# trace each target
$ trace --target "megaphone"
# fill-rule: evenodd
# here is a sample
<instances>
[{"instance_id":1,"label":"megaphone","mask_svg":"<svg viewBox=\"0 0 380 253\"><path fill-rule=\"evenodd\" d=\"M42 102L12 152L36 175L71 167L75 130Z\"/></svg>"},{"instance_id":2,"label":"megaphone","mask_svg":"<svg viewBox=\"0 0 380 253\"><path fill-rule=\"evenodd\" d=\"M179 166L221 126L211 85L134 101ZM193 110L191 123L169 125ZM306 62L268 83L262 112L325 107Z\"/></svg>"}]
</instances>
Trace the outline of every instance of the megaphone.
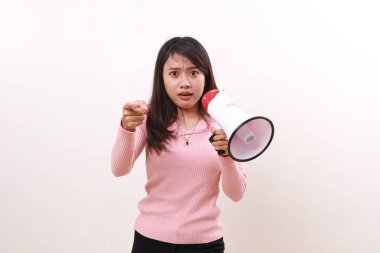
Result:
<instances>
[{"instance_id":1,"label":"megaphone","mask_svg":"<svg viewBox=\"0 0 380 253\"><path fill-rule=\"evenodd\" d=\"M226 95L218 90L214 89L209 91L202 96L202 105L205 110L211 117L225 132L228 138L228 151L231 158L236 161L243 162L249 161L258 157L267 149L273 139L274 131L273 123L267 118L260 116L253 117L241 111L233 101Z\"/></svg>"}]
</instances>

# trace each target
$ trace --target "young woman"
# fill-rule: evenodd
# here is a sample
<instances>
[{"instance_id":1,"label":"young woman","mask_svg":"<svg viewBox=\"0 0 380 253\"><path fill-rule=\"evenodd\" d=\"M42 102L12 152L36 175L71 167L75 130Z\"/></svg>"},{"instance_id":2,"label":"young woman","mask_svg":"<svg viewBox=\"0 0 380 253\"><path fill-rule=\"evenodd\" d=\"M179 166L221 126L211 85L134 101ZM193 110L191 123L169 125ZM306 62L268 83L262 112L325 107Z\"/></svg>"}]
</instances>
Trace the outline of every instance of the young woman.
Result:
<instances>
[{"instance_id":1,"label":"young woman","mask_svg":"<svg viewBox=\"0 0 380 253\"><path fill-rule=\"evenodd\" d=\"M196 40L190 37L175 37L166 42L161 48L158 54L154 73L153 90L149 105L140 99L123 105L123 115L112 153L112 171L115 176L122 176L128 174L144 148L146 152L146 160L147 182L145 186L147 196L138 203L140 213L135 222L135 235L132 253L191 253L224 253L223 226L219 219L220 211L216 204L220 179L223 192L234 201L238 201L243 197L246 187L246 175L241 165L230 158L227 149L227 138L223 130L214 123L201 106L202 95L208 91L217 88L214 78L211 63L204 47ZM218 155L217 150L225 150L225 155ZM208 139L214 135L212 144Z\"/></svg>"}]
</instances>

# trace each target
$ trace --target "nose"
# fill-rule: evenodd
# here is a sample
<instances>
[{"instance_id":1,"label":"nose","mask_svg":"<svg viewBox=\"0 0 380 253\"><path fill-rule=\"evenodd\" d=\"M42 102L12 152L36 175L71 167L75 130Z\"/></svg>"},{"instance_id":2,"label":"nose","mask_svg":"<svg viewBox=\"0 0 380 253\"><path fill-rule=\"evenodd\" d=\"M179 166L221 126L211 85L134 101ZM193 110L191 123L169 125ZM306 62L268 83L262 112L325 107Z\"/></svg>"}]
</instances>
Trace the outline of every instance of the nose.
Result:
<instances>
[{"instance_id":1,"label":"nose","mask_svg":"<svg viewBox=\"0 0 380 253\"><path fill-rule=\"evenodd\" d=\"M183 77L181 80L180 87L183 88L190 88L191 86L190 82L189 81L186 77Z\"/></svg>"}]
</instances>

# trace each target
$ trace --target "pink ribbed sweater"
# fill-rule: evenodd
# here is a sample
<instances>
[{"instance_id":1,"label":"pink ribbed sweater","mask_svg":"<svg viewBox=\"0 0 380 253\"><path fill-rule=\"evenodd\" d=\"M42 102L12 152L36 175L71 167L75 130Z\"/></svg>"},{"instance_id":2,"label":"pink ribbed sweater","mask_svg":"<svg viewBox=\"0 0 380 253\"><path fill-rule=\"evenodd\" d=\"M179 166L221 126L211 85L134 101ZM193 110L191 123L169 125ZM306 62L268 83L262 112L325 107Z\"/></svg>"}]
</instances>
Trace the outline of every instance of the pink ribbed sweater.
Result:
<instances>
[{"instance_id":1,"label":"pink ribbed sweater","mask_svg":"<svg viewBox=\"0 0 380 253\"><path fill-rule=\"evenodd\" d=\"M221 212L216 203L219 192L219 183L221 178L223 192L234 201L238 201L243 197L246 187L246 174L240 164L227 157L219 157L208 139L211 135L208 125L216 125L207 117L208 124L203 120L196 126L187 147L183 134L189 134L193 131L182 128L178 132L178 125L175 123L169 128L176 131L176 138L171 140L167 151L163 151L158 155L154 152L146 152L146 162L147 182L145 186L147 196L138 203L140 213L135 222L135 229L144 236L161 241L178 244L187 244L206 243L222 238L224 230L219 218ZM112 171L115 176L123 176L130 172L136 160L146 145L146 134L145 123L141 126L136 128L136 132L130 132L120 127L112 151Z\"/></svg>"}]
</instances>

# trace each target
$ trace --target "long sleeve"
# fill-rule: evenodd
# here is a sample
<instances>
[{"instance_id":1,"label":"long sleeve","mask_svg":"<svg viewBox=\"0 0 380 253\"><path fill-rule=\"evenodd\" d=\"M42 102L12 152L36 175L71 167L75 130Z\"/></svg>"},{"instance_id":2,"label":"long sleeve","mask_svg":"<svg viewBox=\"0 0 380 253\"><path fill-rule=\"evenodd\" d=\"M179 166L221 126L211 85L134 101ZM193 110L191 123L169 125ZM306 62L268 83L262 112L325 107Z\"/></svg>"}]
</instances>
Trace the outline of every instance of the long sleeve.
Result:
<instances>
[{"instance_id":1,"label":"long sleeve","mask_svg":"<svg viewBox=\"0 0 380 253\"><path fill-rule=\"evenodd\" d=\"M246 190L247 178L246 174L240 163L233 160L229 157L221 157L220 155L219 160L221 165L221 169L222 187L224 193L232 200L236 202L242 199Z\"/></svg>"},{"instance_id":2,"label":"long sleeve","mask_svg":"<svg viewBox=\"0 0 380 253\"><path fill-rule=\"evenodd\" d=\"M115 142L112 149L111 164L111 169L113 174L118 177L128 174L131 170L134 164L134 163L141 153L143 149L146 144L146 139L145 124L136 128L135 132L130 132L124 129L120 125L118 130Z\"/></svg>"}]
</instances>

